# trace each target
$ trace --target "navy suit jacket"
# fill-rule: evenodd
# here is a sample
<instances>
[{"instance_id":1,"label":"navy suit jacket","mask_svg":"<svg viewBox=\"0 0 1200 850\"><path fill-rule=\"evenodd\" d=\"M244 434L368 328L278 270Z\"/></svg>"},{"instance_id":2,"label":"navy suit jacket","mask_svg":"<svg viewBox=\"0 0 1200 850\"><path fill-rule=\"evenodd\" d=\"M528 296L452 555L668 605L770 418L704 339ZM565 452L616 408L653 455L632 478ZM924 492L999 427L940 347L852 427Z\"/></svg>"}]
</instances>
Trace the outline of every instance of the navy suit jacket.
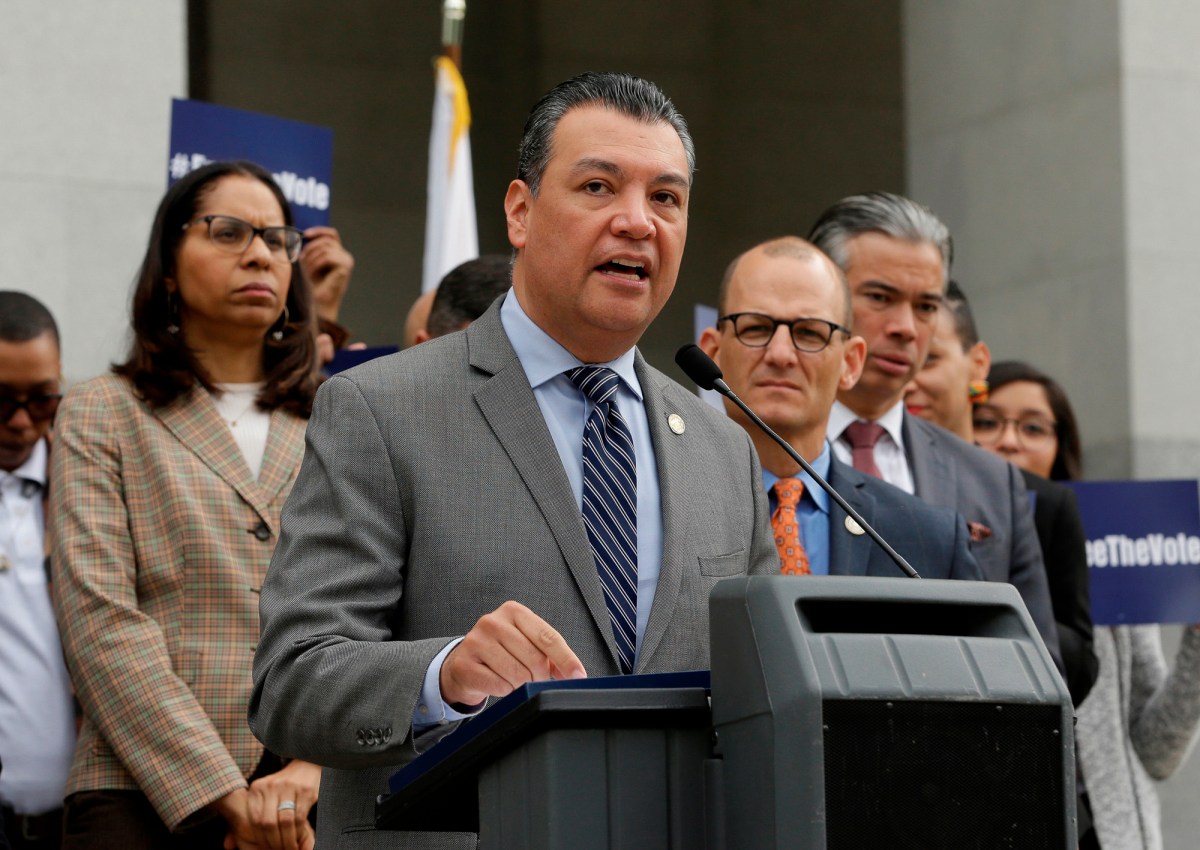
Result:
<instances>
[{"instance_id":1,"label":"navy suit jacket","mask_svg":"<svg viewBox=\"0 0 1200 850\"><path fill-rule=\"evenodd\" d=\"M982 573L969 548L970 539L966 521L951 509L932 506L877 478L862 473L832 457L828 477L829 482L864 519L924 578L982 580ZM885 552L867 535L851 533L846 522L849 515L831 499L830 506L830 574L889 577L905 575Z\"/></svg>"}]
</instances>

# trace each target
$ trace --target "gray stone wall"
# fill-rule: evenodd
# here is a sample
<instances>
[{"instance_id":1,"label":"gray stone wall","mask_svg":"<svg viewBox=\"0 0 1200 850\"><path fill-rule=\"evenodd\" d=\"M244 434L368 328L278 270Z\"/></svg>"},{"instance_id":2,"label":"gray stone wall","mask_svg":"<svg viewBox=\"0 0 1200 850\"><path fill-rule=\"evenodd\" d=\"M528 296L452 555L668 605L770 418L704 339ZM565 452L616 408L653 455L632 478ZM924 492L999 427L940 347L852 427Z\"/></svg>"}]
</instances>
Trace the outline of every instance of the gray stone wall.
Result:
<instances>
[{"instance_id":1,"label":"gray stone wall","mask_svg":"<svg viewBox=\"0 0 1200 850\"><path fill-rule=\"evenodd\" d=\"M804 233L820 209L843 195L869 187L903 188L904 153L898 4L857 1L835 4L768 1L740 4L709 0L648 3L625 0L586 4L517 0L507 3L469 3L463 69L473 109L472 141L481 252L508 252L501 203L515 169L515 155L524 119L532 103L554 83L583 70L625 70L656 80L676 102L691 124L699 153L687 248L677 291L641 346L658 366L674 370L672 353L692 336L692 303L713 300L722 270L733 256L757 241L785 233ZM297 2L206 2L205 96L215 102L279 114L335 128L334 219L359 262L342 317L360 339L394 342L407 307L420 290L427 147L432 95L431 59L439 50L440 3L410 4L365 0L342 6L308 0Z\"/></svg>"},{"instance_id":2,"label":"gray stone wall","mask_svg":"<svg viewBox=\"0 0 1200 850\"><path fill-rule=\"evenodd\" d=\"M955 237L955 275L972 300L981 331L996 359L1024 359L1041 367L1064 383L1080 418L1091 477L1120 477L1131 472L1131 327L1128 308L1128 241L1118 2L1066 2L958 3L951 1L904 3L909 190L944 216Z\"/></svg>"},{"instance_id":3,"label":"gray stone wall","mask_svg":"<svg viewBox=\"0 0 1200 850\"><path fill-rule=\"evenodd\" d=\"M1021 358L1040 366L1064 382L1081 419L1088 477L1193 477L1200 473L1200 396L1191 391L1191 365L1200 353L1194 318L1200 311L1200 289L1193 283L1195 231L1200 205L1200 122L1191 106L1200 91L1200 67L1191 48L1200 32L1200 8L1184 2L1067 1L994 3L923 0L903 4L909 190L943 214L956 236L956 275L973 300L983 333L998 358Z\"/></svg>"},{"instance_id":4,"label":"gray stone wall","mask_svg":"<svg viewBox=\"0 0 1200 850\"><path fill-rule=\"evenodd\" d=\"M996 357L1026 359L1059 378L1070 394L1083 430L1088 478L1196 477L1200 472L1200 397L1192 390L1200 339L1194 328L1200 311L1200 289L1194 281L1195 224L1200 218L1200 123L1193 105L1200 91L1200 68L1193 48L1200 31L1200 9L1189 3L1068 0L1001 3L913 0L903 3L909 192L941 212L956 236L956 275L972 299L982 331ZM1195 847L1200 813L1195 803L1200 766L1193 757L1161 789L1165 847ZM1169 660L1178 644L1178 628L1164 628Z\"/></svg>"},{"instance_id":5,"label":"gray stone wall","mask_svg":"<svg viewBox=\"0 0 1200 850\"><path fill-rule=\"evenodd\" d=\"M0 287L26 290L47 304L58 320L63 340L64 370L69 381L97 374L124 352L130 285L143 253L155 206L165 188L170 98L185 95L185 10L183 0L107 0L103 3L15 0L0 7L0 202Z\"/></svg>"}]
</instances>

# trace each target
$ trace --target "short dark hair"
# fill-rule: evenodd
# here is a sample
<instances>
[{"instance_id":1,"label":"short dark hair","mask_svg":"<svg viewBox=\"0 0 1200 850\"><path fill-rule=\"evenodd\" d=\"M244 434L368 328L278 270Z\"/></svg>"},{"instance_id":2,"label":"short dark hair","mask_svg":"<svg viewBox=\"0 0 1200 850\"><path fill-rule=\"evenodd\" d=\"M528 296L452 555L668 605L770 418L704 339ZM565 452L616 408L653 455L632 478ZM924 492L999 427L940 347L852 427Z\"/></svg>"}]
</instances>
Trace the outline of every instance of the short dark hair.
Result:
<instances>
[{"instance_id":1,"label":"short dark hair","mask_svg":"<svg viewBox=\"0 0 1200 850\"><path fill-rule=\"evenodd\" d=\"M1058 448L1049 477L1054 480L1080 480L1083 474L1083 465L1081 439L1075 414L1063 387L1051 377L1028 363L1013 360L998 362L992 365L988 378L989 390L993 391L1011 383L1023 381L1039 384L1043 388L1055 419Z\"/></svg>"},{"instance_id":2,"label":"short dark hair","mask_svg":"<svg viewBox=\"0 0 1200 850\"><path fill-rule=\"evenodd\" d=\"M463 263L448 272L439 283L425 328L431 337L438 337L460 329L463 325L478 319L499 296L511 287L511 258L506 255L486 255Z\"/></svg>"},{"instance_id":3,"label":"short dark hair","mask_svg":"<svg viewBox=\"0 0 1200 850\"><path fill-rule=\"evenodd\" d=\"M948 284L943 304L949 310L954 323L954 330L963 350L967 351L979 342L979 336L972 309L966 296L957 281L951 279Z\"/></svg>"},{"instance_id":4,"label":"short dark hair","mask_svg":"<svg viewBox=\"0 0 1200 850\"><path fill-rule=\"evenodd\" d=\"M248 160L211 163L187 174L168 189L156 211L144 260L135 279L132 303L132 342L126 361L113 365L112 371L131 379L139 396L153 407L164 407L199 383L212 392L213 384L179 333L171 334L167 328L176 321L165 280L175 274L176 253L184 237L184 226L195 217L200 202L224 177L243 176L256 179L269 188L281 206L286 225L293 225L291 206L269 172ZM282 340L277 341L264 334L263 362L266 381L256 403L265 410L283 408L303 417L310 415L317 384L315 322L310 285L298 261L291 264L291 279L286 303L287 319Z\"/></svg>"},{"instance_id":5,"label":"short dark hair","mask_svg":"<svg viewBox=\"0 0 1200 850\"><path fill-rule=\"evenodd\" d=\"M0 293L0 340L8 342L27 342L48 333L52 336L56 347L60 347L59 331L53 315L39 300L24 292L3 289Z\"/></svg>"},{"instance_id":6,"label":"short dark hair","mask_svg":"<svg viewBox=\"0 0 1200 850\"><path fill-rule=\"evenodd\" d=\"M844 198L825 210L818 218L809 233L809 240L827 254L844 272L848 272L850 260L847 245L850 238L869 232L875 232L913 243L931 243L941 254L944 278L948 280L953 257L952 240L947 226L927 207L900 195L886 192L869 192Z\"/></svg>"},{"instance_id":7,"label":"short dark hair","mask_svg":"<svg viewBox=\"0 0 1200 850\"><path fill-rule=\"evenodd\" d=\"M652 82L624 73L602 72L587 72L559 84L544 95L533 107L526 121L519 150L517 178L525 182L534 196L538 194L542 178L552 156L553 135L559 121L571 108L593 104L603 106L640 121L648 123L667 122L677 133L686 152L689 181L695 170L694 144L685 120L668 97Z\"/></svg>"}]
</instances>

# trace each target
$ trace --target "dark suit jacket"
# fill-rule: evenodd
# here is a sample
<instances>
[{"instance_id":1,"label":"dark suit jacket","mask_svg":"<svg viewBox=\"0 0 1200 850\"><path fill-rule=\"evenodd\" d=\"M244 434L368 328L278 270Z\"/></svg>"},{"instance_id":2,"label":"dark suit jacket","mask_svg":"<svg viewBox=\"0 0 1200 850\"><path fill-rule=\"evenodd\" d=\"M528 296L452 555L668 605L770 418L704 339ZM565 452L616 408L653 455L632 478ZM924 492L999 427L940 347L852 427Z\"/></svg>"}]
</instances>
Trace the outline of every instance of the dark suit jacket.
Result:
<instances>
[{"instance_id":1,"label":"dark suit jacket","mask_svg":"<svg viewBox=\"0 0 1200 850\"><path fill-rule=\"evenodd\" d=\"M1060 671L1064 670L1046 574L1025 486L1016 468L994 455L961 439L947 430L905 412L903 417L904 441L913 475L916 495L928 503L953 508L970 523L977 523L986 529L985 538L975 540L971 548L986 580L1009 582L1018 590L1046 646Z\"/></svg>"},{"instance_id":2,"label":"dark suit jacket","mask_svg":"<svg viewBox=\"0 0 1200 850\"><path fill-rule=\"evenodd\" d=\"M969 535L965 520L951 510L930 505L873 476L864 474L832 457L828 481L865 520L924 578L982 580L982 574L969 549ZM830 506L830 575L899 576L905 574L867 534L853 534L846 525L848 514L831 499Z\"/></svg>"},{"instance_id":3,"label":"dark suit jacket","mask_svg":"<svg viewBox=\"0 0 1200 850\"><path fill-rule=\"evenodd\" d=\"M617 674L619 669L607 608L579 508L533 392L500 322L498 303L468 329L341 373L324 383L317 395L299 478L284 511L281 538L261 595L262 633L256 657L251 727L274 751L324 764L317 837L320 847L476 847L474 835L440 836L374 832L374 798L386 790L387 777L416 754L410 728L425 672L438 651L507 599L521 601L559 631L592 676ZM708 668L708 595L720 578L778 571L757 456L744 430L637 357L636 365L655 452L662 502L664 540L661 570L635 673ZM684 429L667 427L671 414L682 417Z\"/></svg>"},{"instance_id":4,"label":"dark suit jacket","mask_svg":"<svg viewBox=\"0 0 1200 850\"><path fill-rule=\"evenodd\" d=\"M1034 519L1048 578L1050 595L1066 671L1065 676L1074 705L1080 705L1096 680L1099 670L1099 662L1093 648L1093 624L1090 614L1090 599L1086 553L1086 539L1074 492L1070 488L1023 470L1022 475L1028 490L1036 494L1034 504Z\"/></svg>"}]
</instances>

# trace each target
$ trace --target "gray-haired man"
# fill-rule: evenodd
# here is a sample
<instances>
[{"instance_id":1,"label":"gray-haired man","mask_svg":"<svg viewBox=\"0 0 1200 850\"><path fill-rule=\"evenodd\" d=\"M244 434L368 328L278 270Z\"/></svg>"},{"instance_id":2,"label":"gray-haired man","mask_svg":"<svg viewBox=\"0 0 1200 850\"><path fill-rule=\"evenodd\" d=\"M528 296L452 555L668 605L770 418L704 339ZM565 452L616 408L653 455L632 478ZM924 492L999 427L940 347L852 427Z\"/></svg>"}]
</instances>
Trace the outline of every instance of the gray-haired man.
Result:
<instances>
[{"instance_id":1,"label":"gray-haired man","mask_svg":"<svg viewBox=\"0 0 1200 850\"><path fill-rule=\"evenodd\" d=\"M1024 483L1017 469L939 427L906 413L903 402L905 388L926 360L936 316L942 304L953 254L949 230L930 209L899 195L879 192L847 197L823 212L808 235L846 274L851 290L855 333L867 341L867 355L862 375L856 386L840 392L829 419L828 436L839 458L933 504L953 508L965 517L971 530L972 551L987 580L1010 582L1018 589L1059 669L1063 669L1045 570Z\"/></svg>"}]
</instances>

